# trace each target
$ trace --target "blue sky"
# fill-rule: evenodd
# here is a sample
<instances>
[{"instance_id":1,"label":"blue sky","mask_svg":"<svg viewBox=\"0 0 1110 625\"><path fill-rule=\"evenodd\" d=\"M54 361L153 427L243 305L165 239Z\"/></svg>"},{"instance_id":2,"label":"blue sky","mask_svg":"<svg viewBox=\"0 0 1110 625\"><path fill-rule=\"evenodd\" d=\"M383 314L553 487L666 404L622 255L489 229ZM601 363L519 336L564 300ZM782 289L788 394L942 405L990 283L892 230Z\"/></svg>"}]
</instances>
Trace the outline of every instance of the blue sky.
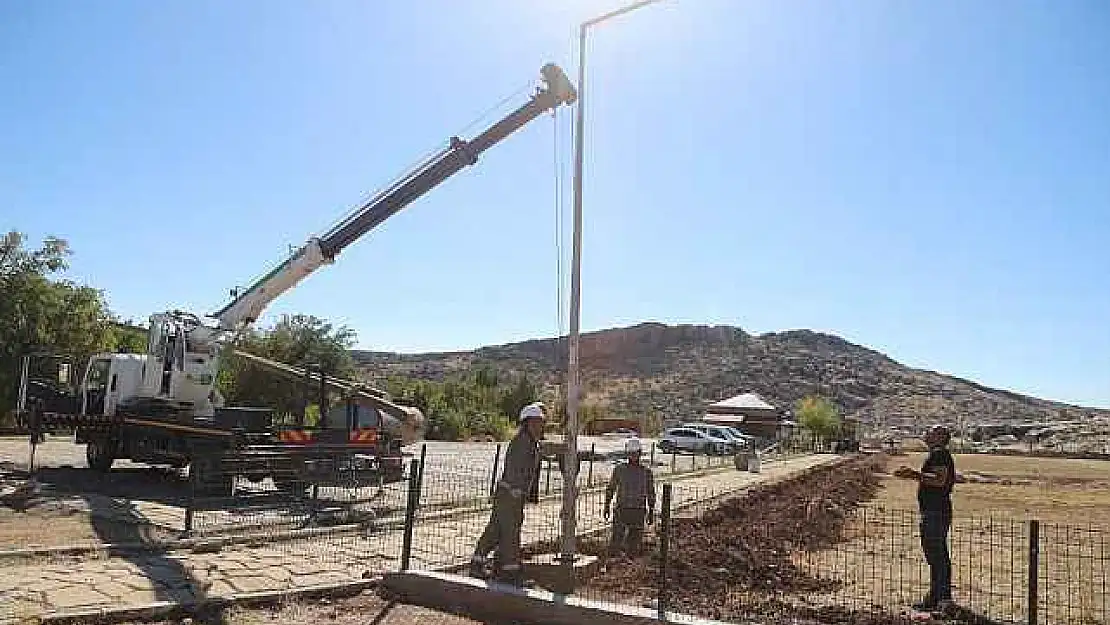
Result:
<instances>
[{"instance_id":1,"label":"blue sky","mask_svg":"<svg viewBox=\"0 0 1110 625\"><path fill-rule=\"evenodd\" d=\"M812 327L879 349L906 363L1050 398L1110 407L1110 5L1100 0L1027 1L669 0L595 30L589 56L583 293L584 330L649 321L735 324L753 332ZM0 4L0 227L68 238L76 252L70 277L104 288L115 311L136 320L169 307L214 312L233 286L247 284L310 234L323 232L354 204L538 75L540 65L553 60L575 75L577 21L621 3L597 0L437 0L385 2L53 1ZM463 348L555 334L567 324L557 298L559 255L569 259L570 109L554 120L542 117L340 255L339 260L272 305L269 313L308 312L355 327L365 348L411 351ZM563 190L562 226L557 227L556 188Z\"/></svg>"}]
</instances>

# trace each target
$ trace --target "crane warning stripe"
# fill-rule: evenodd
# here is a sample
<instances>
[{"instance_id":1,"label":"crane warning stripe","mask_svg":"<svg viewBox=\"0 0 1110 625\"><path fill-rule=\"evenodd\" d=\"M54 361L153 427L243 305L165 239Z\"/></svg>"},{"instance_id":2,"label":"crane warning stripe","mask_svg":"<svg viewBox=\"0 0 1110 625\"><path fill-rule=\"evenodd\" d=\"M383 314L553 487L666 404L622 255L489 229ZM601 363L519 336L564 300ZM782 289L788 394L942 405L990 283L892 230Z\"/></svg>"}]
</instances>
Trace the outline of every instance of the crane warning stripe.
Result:
<instances>
[{"instance_id":1,"label":"crane warning stripe","mask_svg":"<svg viewBox=\"0 0 1110 625\"><path fill-rule=\"evenodd\" d=\"M376 429L355 429L350 432L349 438L350 442L363 443L376 443L378 438L378 433Z\"/></svg>"},{"instance_id":2,"label":"crane warning stripe","mask_svg":"<svg viewBox=\"0 0 1110 625\"><path fill-rule=\"evenodd\" d=\"M281 442L292 443L308 443L314 441L314 436L309 432L301 430L284 430L279 433L279 439Z\"/></svg>"}]
</instances>

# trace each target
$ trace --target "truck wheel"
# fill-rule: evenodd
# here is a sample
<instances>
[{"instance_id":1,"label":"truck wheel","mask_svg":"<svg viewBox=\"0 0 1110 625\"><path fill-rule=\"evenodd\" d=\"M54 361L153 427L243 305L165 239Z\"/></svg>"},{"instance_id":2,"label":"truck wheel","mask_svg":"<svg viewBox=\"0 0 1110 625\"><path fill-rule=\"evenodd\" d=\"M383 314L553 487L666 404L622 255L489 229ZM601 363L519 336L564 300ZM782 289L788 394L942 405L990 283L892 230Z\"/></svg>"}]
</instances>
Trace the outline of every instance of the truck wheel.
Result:
<instances>
[{"instance_id":1,"label":"truck wheel","mask_svg":"<svg viewBox=\"0 0 1110 625\"><path fill-rule=\"evenodd\" d=\"M89 468L99 472L108 472L111 468L115 459L115 446L111 440L100 438L94 438L87 443L86 450L86 457Z\"/></svg>"},{"instance_id":2,"label":"truck wheel","mask_svg":"<svg viewBox=\"0 0 1110 625\"><path fill-rule=\"evenodd\" d=\"M308 482L292 478L287 477L285 478L274 478L275 485L279 491L300 497L305 495L307 490L310 485Z\"/></svg>"},{"instance_id":3,"label":"truck wheel","mask_svg":"<svg viewBox=\"0 0 1110 625\"><path fill-rule=\"evenodd\" d=\"M207 497L223 497L232 495L234 484L232 475L218 471L214 463L198 460L194 460L190 465L190 478L195 495Z\"/></svg>"}]
</instances>

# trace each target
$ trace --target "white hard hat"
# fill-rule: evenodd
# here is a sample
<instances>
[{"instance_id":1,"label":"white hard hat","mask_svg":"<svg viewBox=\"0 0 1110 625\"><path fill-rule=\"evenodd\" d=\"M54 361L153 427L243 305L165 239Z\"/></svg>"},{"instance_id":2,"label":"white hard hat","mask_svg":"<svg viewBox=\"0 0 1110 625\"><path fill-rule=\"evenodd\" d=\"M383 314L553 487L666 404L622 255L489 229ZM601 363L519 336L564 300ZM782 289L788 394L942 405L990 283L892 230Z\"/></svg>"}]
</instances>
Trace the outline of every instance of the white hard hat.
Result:
<instances>
[{"instance_id":1,"label":"white hard hat","mask_svg":"<svg viewBox=\"0 0 1110 625\"><path fill-rule=\"evenodd\" d=\"M535 403L529 404L523 407L519 415L519 422L522 423L531 418L545 419L545 416L542 403L536 401Z\"/></svg>"},{"instance_id":2,"label":"white hard hat","mask_svg":"<svg viewBox=\"0 0 1110 625\"><path fill-rule=\"evenodd\" d=\"M642 447L641 443L639 439L634 438L626 441L625 446L625 451L628 453L639 453L642 451Z\"/></svg>"}]
</instances>

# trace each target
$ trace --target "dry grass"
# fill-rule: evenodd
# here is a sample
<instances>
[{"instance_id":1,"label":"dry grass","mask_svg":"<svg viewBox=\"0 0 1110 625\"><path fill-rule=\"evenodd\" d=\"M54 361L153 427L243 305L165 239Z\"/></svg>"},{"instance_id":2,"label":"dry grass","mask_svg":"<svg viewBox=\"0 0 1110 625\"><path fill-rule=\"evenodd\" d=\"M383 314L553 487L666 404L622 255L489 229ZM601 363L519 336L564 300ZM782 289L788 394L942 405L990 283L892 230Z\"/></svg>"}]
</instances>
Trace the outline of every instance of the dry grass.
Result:
<instances>
[{"instance_id":1,"label":"dry grass","mask_svg":"<svg viewBox=\"0 0 1110 625\"><path fill-rule=\"evenodd\" d=\"M1041 520L1038 586L1040 621L1047 624L1070 623L1085 625L1110 622L1110 493L1107 488L1110 462L961 455L956 457L957 469L971 481L957 484L954 495L955 520L950 537L957 600L981 614L1000 620L1025 621L1027 613L1029 534L1029 519ZM807 598L812 601L860 606L876 604L897 612L923 595L928 585L928 571L922 558L917 529L915 483L888 477L880 494L853 517L847 542L827 551L799 556L798 561L814 574L843 581L845 585L829 595ZM924 455L913 454L891 460L891 469L900 464L919 467Z\"/></svg>"},{"instance_id":2,"label":"dry grass","mask_svg":"<svg viewBox=\"0 0 1110 625\"><path fill-rule=\"evenodd\" d=\"M1110 526L1110 463L1103 461L962 454L955 457L957 470L970 481L956 485L952 502L958 515L999 518L1037 519L1045 523L1086 525L1092 523ZM891 478L872 506L913 509L916 505L916 483ZM893 459L891 468L901 463L920 468L925 454L909 454L903 457Z\"/></svg>"}]
</instances>

